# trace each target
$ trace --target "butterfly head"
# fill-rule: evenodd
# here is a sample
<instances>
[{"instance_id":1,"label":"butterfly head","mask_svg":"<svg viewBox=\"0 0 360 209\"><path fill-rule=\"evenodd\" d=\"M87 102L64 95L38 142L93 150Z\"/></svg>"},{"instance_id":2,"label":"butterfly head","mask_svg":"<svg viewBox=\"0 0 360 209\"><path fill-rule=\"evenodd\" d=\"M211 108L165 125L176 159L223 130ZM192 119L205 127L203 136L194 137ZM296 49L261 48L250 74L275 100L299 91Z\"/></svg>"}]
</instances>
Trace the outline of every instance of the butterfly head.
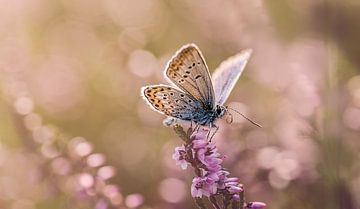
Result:
<instances>
[{"instance_id":1,"label":"butterfly head","mask_svg":"<svg viewBox=\"0 0 360 209\"><path fill-rule=\"evenodd\" d=\"M225 106L217 105L216 104L215 112L216 110L216 115L217 117L215 118L220 118L225 115L225 114L227 111L226 107Z\"/></svg>"}]
</instances>

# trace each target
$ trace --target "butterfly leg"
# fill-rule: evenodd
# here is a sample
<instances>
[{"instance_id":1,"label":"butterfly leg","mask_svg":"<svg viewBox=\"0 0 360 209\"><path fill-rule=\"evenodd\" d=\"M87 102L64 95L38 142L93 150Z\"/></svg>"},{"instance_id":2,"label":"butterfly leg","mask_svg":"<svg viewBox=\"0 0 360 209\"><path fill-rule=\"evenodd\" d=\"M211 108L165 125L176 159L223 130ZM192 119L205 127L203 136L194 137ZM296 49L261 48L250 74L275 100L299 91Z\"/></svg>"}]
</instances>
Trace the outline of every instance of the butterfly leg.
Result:
<instances>
[{"instance_id":1,"label":"butterfly leg","mask_svg":"<svg viewBox=\"0 0 360 209\"><path fill-rule=\"evenodd\" d=\"M194 131L198 132L199 131L201 126L198 124L197 123L194 129Z\"/></svg>"},{"instance_id":2,"label":"butterfly leg","mask_svg":"<svg viewBox=\"0 0 360 209\"><path fill-rule=\"evenodd\" d=\"M207 135L207 139L210 139L209 141L211 142L211 140L210 135L213 124L211 122L209 125L209 130Z\"/></svg>"},{"instance_id":3,"label":"butterfly leg","mask_svg":"<svg viewBox=\"0 0 360 209\"><path fill-rule=\"evenodd\" d=\"M210 124L210 129L208 133L208 136L210 143L212 139L219 129L219 127L218 126L214 124ZM215 127L215 130L212 134L210 138L209 138L212 127Z\"/></svg>"},{"instance_id":4,"label":"butterfly leg","mask_svg":"<svg viewBox=\"0 0 360 209\"><path fill-rule=\"evenodd\" d=\"M207 139L209 139L210 134L211 130L211 124L207 135ZM211 137L209 141L211 142Z\"/></svg>"}]
</instances>

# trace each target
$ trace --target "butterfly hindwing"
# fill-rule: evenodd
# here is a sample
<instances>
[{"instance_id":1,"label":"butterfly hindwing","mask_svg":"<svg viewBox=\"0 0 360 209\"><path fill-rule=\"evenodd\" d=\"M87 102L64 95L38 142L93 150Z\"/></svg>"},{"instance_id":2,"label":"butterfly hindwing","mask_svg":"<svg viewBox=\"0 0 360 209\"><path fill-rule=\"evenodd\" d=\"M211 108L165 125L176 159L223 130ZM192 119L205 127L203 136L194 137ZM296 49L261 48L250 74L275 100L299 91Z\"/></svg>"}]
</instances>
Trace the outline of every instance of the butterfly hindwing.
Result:
<instances>
[{"instance_id":1,"label":"butterfly hindwing","mask_svg":"<svg viewBox=\"0 0 360 209\"><path fill-rule=\"evenodd\" d=\"M215 71L212 77L215 92L216 104L223 105L225 102L236 83L243 71L249 59L251 54L251 50L249 49L243 51L236 55L229 58L221 63L219 67Z\"/></svg>"},{"instance_id":2,"label":"butterfly hindwing","mask_svg":"<svg viewBox=\"0 0 360 209\"><path fill-rule=\"evenodd\" d=\"M199 101L204 109L213 109L215 100L214 92L208 68L202 55L200 51L195 44L188 44L181 48L169 62L165 71L166 76L177 86L186 93L193 97L195 99Z\"/></svg>"},{"instance_id":3,"label":"butterfly hindwing","mask_svg":"<svg viewBox=\"0 0 360 209\"><path fill-rule=\"evenodd\" d=\"M165 115L177 118L184 120L192 120L196 115L197 110L202 108L200 102L199 102L187 94L176 89L170 86L164 85L153 85L151 86L147 86L143 88L142 93L150 105L156 110Z\"/></svg>"}]
</instances>

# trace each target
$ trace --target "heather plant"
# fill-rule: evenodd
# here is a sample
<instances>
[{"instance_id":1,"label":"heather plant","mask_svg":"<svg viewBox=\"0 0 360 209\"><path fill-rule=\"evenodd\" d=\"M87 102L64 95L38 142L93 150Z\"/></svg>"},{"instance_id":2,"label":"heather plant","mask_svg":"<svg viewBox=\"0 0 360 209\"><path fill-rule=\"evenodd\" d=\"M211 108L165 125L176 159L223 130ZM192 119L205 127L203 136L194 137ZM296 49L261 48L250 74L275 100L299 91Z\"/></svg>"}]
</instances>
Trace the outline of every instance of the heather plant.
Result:
<instances>
[{"instance_id":1,"label":"heather plant","mask_svg":"<svg viewBox=\"0 0 360 209\"><path fill-rule=\"evenodd\" d=\"M210 201L213 208L218 209L223 208L225 209L229 207L233 209L259 209L264 208L267 204L260 202L251 202L245 203L245 193L243 185L239 182L239 178L235 177L231 177L230 172L225 169L222 165L224 158L219 152L214 142L209 139L208 129L204 128L198 129L193 129L191 126L186 132L181 126L177 124L174 127L175 132L184 143L183 145L175 148L175 152L172 157L181 168L185 170L190 166L194 169L195 176L192 181L191 190L191 194L199 208L204 209L208 208L204 202L205 197Z\"/></svg>"}]
</instances>

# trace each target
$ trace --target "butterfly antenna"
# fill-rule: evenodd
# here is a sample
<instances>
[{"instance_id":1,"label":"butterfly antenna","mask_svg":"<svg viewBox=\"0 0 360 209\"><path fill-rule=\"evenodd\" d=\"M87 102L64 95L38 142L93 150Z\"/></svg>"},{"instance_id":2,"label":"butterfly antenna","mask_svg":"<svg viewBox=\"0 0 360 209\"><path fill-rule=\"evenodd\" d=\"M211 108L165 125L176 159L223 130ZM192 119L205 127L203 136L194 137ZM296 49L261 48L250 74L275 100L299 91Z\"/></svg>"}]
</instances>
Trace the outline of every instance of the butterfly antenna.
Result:
<instances>
[{"instance_id":1,"label":"butterfly antenna","mask_svg":"<svg viewBox=\"0 0 360 209\"><path fill-rule=\"evenodd\" d=\"M230 109L239 114L254 125L260 128L262 128L262 126L258 123L257 123L249 118L245 116L245 115L238 111L230 107L228 107L226 108Z\"/></svg>"}]
</instances>

